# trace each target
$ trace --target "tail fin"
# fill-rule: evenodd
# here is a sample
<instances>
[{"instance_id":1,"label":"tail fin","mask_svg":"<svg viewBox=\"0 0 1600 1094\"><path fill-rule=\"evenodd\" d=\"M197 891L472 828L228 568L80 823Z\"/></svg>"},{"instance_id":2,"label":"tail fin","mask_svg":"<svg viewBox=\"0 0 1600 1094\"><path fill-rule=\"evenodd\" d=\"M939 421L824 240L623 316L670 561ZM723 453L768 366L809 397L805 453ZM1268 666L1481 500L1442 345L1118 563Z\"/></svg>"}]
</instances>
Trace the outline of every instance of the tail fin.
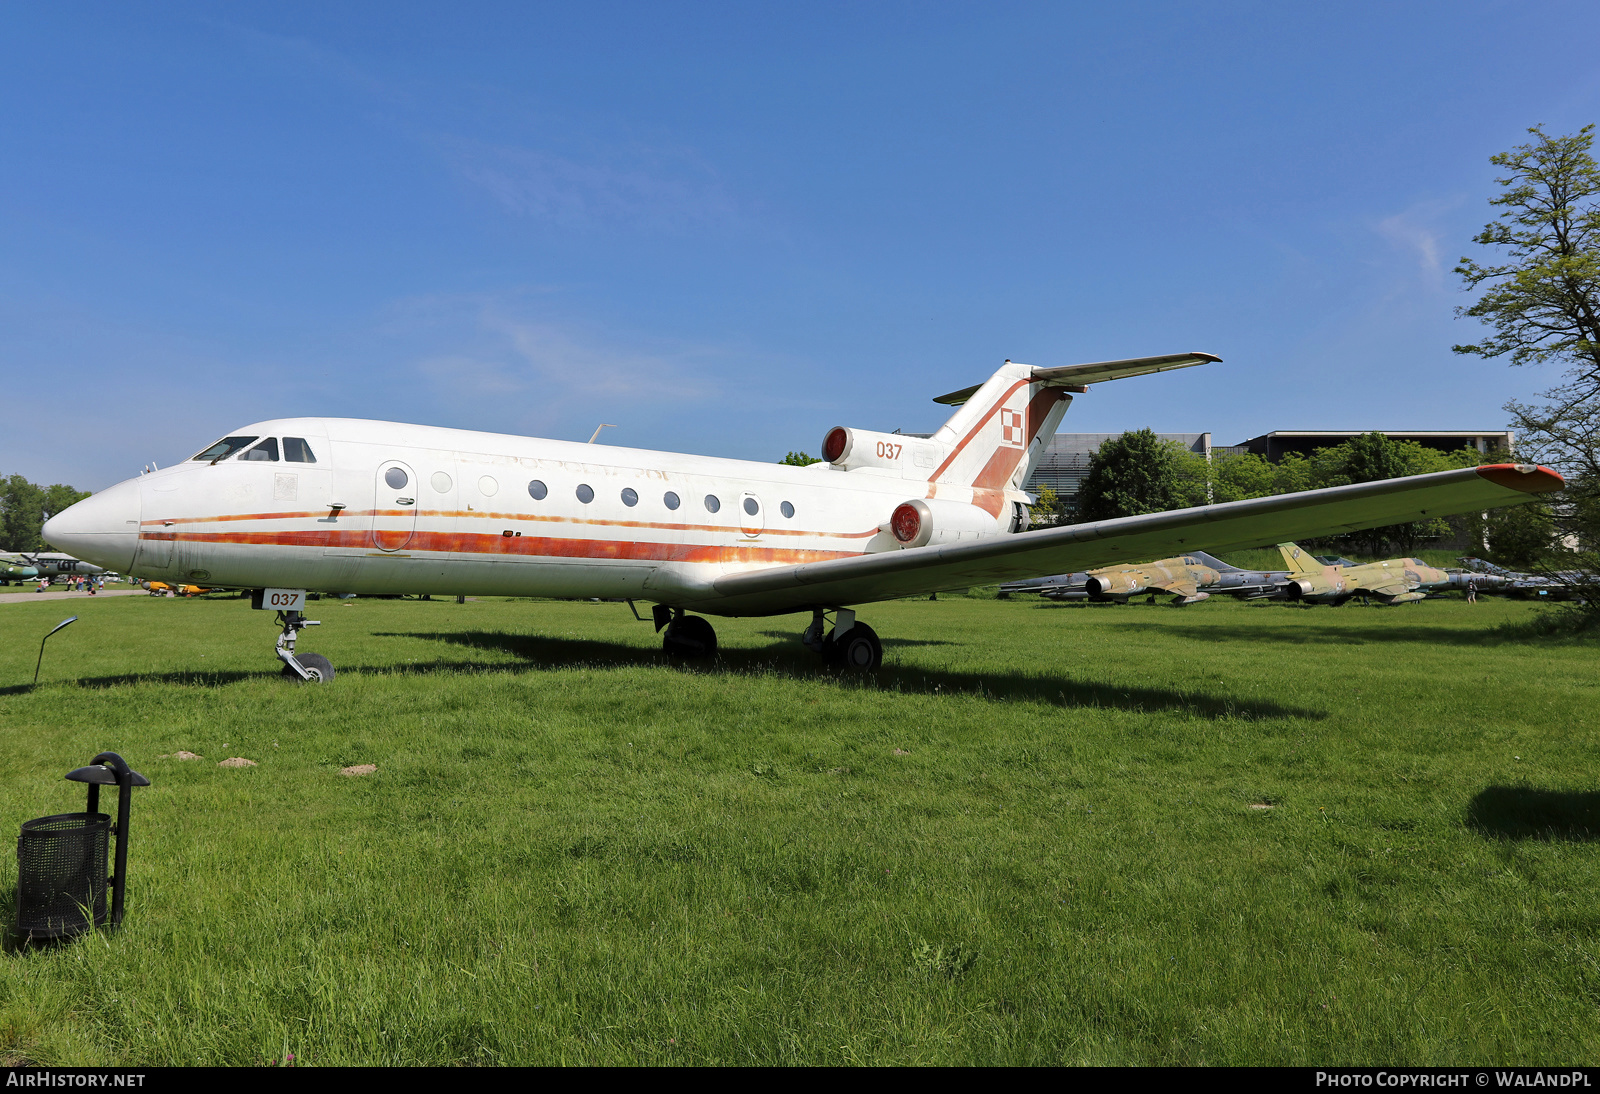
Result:
<instances>
[{"instance_id":1,"label":"tail fin","mask_svg":"<svg viewBox=\"0 0 1600 1094\"><path fill-rule=\"evenodd\" d=\"M1297 544L1291 543L1277 545L1284 560L1290 572L1300 574L1314 573L1321 574L1323 567L1313 558L1302 550Z\"/></svg>"},{"instance_id":2,"label":"tail fin","mask_svg":"<svg viewBox=\"0 0 1600 1094\"><path fill-rule=\"evenodd\" d=\"M972 488L973 503L996 515L1004 508L1006 490L1018 491L1031 474L1072 399L1068 392L1084 392L1090 383L1196 365L1221 359L1202 352L1050 368L1037 368L1008 361L983 384L939 397L936 401L961 408L931 438L942 446L942 460L929 476L935 493L939 484Z\"/></svg>"}]
</instances>

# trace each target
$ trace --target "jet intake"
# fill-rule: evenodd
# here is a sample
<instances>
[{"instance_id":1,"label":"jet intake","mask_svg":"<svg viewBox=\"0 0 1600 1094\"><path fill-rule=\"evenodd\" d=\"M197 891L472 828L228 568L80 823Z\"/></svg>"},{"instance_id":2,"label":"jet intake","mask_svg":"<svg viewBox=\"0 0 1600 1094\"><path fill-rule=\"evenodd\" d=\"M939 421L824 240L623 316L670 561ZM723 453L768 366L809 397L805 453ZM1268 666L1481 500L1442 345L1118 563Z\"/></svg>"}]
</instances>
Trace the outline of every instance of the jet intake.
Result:
<instances>
[{"instance_id":1,"label":"jet intake","mask_svg":"<svg viewBox=\"0 0 1600 1094\"><path fill-rule=\"evenodd\" d=\"M1006 529L996 517L974 505L938 499L914 499L898 505L890 517L888 528L902 547L907 548L963 542L1005 534Z\"/></svg>"}]
</instances>

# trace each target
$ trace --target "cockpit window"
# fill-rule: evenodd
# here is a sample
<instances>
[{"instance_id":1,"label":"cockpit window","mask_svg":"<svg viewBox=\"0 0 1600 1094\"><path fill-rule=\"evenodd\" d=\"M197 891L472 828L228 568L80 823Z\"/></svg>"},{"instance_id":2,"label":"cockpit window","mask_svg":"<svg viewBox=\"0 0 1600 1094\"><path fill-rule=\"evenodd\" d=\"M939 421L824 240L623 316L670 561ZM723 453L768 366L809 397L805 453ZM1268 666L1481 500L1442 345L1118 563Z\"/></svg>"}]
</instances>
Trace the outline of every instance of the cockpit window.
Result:
<instances>
[{"instance_id":1,"label":"cockpit window","mask_svg":"<svg viewBox=\"0 0 1600 1094\"><path fill-rule=\"evenodd\" d=\"M290 462L309 463L317 463L316 459L309 446L303 438L289 437L283 438L283 453L285 460Z\"/></svg>"},{"instance_id":2,"label":"cockpit window","mask_svg":"<svg viewBox=\"0 0 1600 1094\"><path fill-rule=\"evenodd\" d=\"M258 436L234 436L223 439L194 457L194 461L206 461L215 463L227 458L258 440Z\"/></svg>"},{"instance_id":3,"label":"cockpit window","mask_svg":"<svg viewBox=\"0 0 1600 1094\"><path fill-rule=\"evenodd\" d=\"M279 462L279 451L277 438L268 438L239 456L240 461Z\"/></svg>"}]
</instances>

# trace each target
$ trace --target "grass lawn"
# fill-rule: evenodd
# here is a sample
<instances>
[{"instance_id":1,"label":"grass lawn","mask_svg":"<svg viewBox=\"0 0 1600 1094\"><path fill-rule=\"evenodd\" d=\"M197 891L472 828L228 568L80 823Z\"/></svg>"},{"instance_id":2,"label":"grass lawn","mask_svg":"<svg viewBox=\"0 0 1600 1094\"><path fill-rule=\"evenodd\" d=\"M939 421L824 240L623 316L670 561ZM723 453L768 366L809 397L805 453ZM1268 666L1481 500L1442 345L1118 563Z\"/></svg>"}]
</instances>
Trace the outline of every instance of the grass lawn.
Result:
<instances>
[{"instance_id":1,"label":"grass lawn","mask_svg":"<svg viewBox=\"0 0 1600 1094\"><path fill-rule=\"evenodd\" d=\"M301 647L330 657L338 679L307 688L277 678L271 616L237 600L129 597L0 607L0 827L81 806L83 789L60 776L109 747L154 781L132 803L129 918L121 933L0 955L0 1062L63 1064L317 1064L760 1063L1580 1063L1599 1056L1600 643L1516 631L1537 609L1516 602L1439 600L1390 609L1237 604L1092 606L945 597L863 608L886 644L886 668L867 682L825 673L796 640L804 619L715 621L724 653L714 667L669 667L651 630L618 603L318 601ZM41 634L74 612L81 620L51 640L38 690L28 689ZM9 928L16 865L0 855L0 902ZM345 778L340 768L367 762L377 774Z\"/></svg>"}]
</instances>

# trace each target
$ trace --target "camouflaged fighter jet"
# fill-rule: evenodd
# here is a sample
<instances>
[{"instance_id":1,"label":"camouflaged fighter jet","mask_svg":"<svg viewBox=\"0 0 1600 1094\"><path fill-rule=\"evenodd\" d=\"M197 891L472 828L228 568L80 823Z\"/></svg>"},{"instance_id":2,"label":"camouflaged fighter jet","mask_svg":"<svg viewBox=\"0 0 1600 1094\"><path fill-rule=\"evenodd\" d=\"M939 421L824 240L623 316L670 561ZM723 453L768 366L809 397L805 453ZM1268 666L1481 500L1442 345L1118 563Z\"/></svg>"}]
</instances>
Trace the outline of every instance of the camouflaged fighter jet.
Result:
<instances>
[{"instance_id":1,"label":"camouflaged fighter jet","mask_svg":"<svg viewBox=\"0 0 1600 1094\"><path fill-rule=\"evenodd\" d=\"M1099 602L1126 603L1130 597L1142 594L1172 593L1174 598L1172 603L1179 606L1206 600L1210 595L1201 588L1218 583L1220 576L1217 570L1196 555L1183 555L1137 565L1114 565L1083 572L1006 583L1001 586L1001 593L1032 592L1053 600L1089 600Z\"/></svg>"},{"instance_id":2,"label":"camouflaged fighter jet","mask_svg":"<svg viewBox=\"0 0 1600 1094\"><path fill-rule=\"evenodd\" d=\"M106 573L103 568L61 553L42 552L0 552L0 584L8 584L13 581L20 585L43 576L53 578L61 576L85 575L90 576Z\"/></svg>"},{"instance_id":3,"label":"camouflaged fighter jet","mask_svg":"<svg viewBox=\"0 0 1600 1094\"><path fill-rule=\"evenodd\" d=\"M1314 603L1342 604L1356 595L1371 596L1388 605L1417 601L1425 598L1427 589L1450 587L1450 575L1415 558L1397 558L1361 565L1348 565L1348 559L1328 565L1293 543L1277 544L1289 568L1289 598Z\"/></svg>"}]
</instances>

